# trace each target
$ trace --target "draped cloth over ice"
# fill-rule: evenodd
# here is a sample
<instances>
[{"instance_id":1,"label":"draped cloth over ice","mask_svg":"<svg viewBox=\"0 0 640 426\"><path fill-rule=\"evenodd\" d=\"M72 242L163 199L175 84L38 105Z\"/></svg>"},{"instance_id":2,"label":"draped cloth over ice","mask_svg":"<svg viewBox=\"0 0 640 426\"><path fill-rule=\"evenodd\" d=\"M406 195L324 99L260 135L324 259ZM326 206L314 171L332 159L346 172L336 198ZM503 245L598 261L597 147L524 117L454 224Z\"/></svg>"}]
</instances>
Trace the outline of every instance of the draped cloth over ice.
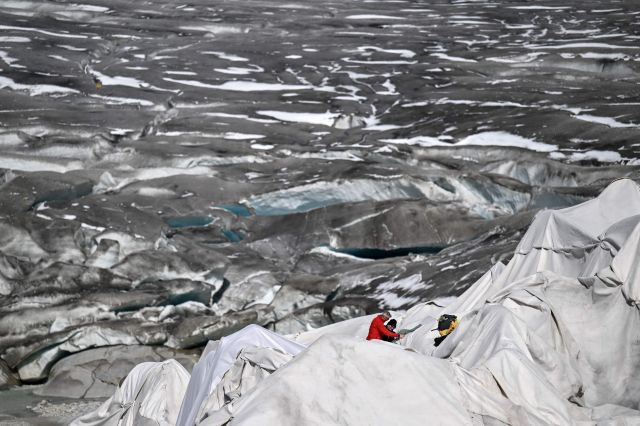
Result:
<instances>
[{"instance_id":1,"label":"draped cloth over ice","mask_svg":"<svg viewBox=\"0 0 640 426\"><path fill-rule=\"evenodd\" d=\"M291 360L293 356L273 348L257 347L252 346L242 349L233 365L224 375L212 393L201 403L195 422L198 426L205 423L223 424L232 418L233 405L238 399L249 392L268 376Z\"/></svg>"},{"instance_id":2,"label":"draped cloth over ice","mask_svg":"<svg viewBox=\"0 0 640 426\"><path fill-rule=\"evenodd\" d=\"M225 373L232 366L241 350L250 346L273 348L294 356L306 348L302 345L256 325L250 325L237 332L222 338L216 350L209 353L195 365L184 399L177 422L177 426L190 426L194 424L201 405L212 392Z\"/></svg>"},{"instance_id":3,"label":"draped cloth over ice","mask_svg":"<svg viewBox=\"0 0 640 426\"><path fill-rule=\"evenodd\" d=\"M635 342L640 341L640 315L636 305L640 288L640 257L640 190L633 181L621 180L610 185L598 198L568 209L540 212L526 233L508 266L497 265L445 310L463 316L460 327L435 351L424 333L411 334L404 343L418 351L453 360L461 367L456 372L472 412L511 424L567 424L604 420L624 421L630 418L639 423L640 384L627 378L640 376L640 349ZM439 314L421 304L407 312L404 325L408 326Z\"/></svg>"},{"instance_id":4,"label":"draped cloth over ice","mask_svg":"<svg viewBox=\"0 0 640 426\"><path fill-rule=\"evenodd\" d=\"M305 351L259 384L254 390L234 403L233 416L230 424L255 425L420 425L428 424L438 425L472 426L470 415L467 411L450 362L407 351L395 344L379 341L367 341L361 338L327 335L320 338ZM206 418L200 426L218 426L224 423Z\"/></svg>"},{"instance_id":5,"label":"draped cloth over ice","mask_svg":"<svg viewBox=\"0 0 640 426\"><path fill-rule=\"evenodd\" d=\"M181 401L186 390L189 379L189 374L184 367L175 360L171 359L163 362L145 362L135 366L116 391L114 395L102 404L97 410L87 414L73 421L70 426L135 426L144 425L173 426L176 421Z\"/></svg>"}]
</instances>

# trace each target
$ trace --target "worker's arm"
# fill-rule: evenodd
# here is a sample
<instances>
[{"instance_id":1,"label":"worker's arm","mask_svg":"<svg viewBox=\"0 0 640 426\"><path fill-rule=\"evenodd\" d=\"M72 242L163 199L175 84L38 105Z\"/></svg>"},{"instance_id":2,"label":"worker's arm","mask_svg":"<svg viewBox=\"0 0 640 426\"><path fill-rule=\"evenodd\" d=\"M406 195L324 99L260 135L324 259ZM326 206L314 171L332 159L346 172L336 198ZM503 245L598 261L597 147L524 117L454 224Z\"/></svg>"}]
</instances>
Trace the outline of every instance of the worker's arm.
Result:
<instances>
[{"instance_id":1,"label":"worker's arm","mask_svg":"<svg viewBox=\"0 0 640 426\"><path fill-rule=\"evenodd\" d=\"M400 337L400 335L387 329L385 325L384 326L384 322L380 321L377 325L378 331L379 331L381 335L394 338Z\"/></svg>"}]
</instances>

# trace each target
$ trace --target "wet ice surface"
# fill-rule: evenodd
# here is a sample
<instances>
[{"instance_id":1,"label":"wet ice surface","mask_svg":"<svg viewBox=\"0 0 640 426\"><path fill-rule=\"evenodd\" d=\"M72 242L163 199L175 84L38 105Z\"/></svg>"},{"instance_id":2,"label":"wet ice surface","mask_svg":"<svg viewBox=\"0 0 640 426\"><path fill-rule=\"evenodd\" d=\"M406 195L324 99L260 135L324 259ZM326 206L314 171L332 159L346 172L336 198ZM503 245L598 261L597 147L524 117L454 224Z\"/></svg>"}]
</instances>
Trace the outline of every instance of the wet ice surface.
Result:
<instances>
[{"instance_id":1,"label":"wet ice surface","mask_svg":"<svg viewBox=\"0 0 640 426\"><path fill-rule=\"evenodd\" d=\"M422 300L459 294L495 262L509 255L536 210L579 203L619 176L636 176L640 141L640 25L640 11L629 1L583 2L536 1L326 2L98 1L68 2L11 0L0 3L0 381L45 382L52 367L66 356L106 345L160 345L176 348L193 348L254 321L286 334L384 308L402 309Z\"/></svg>"},{"instance_id":2,"label":"wet ice surface","mask_svg":"<svg viewBox=\"0 0 640 426\"><path fill-rule=\"evenodd\" d=\"M38 387L24 387L20 390L0 391L0 396L3 402L3 409L0 415L0 425L7 426L31 425L44 426L58 426L67 425L75 418L98 408L103 400L87 399L82 400L59 397L47 399L32 393Z\"/></svg>"}]
</instances>

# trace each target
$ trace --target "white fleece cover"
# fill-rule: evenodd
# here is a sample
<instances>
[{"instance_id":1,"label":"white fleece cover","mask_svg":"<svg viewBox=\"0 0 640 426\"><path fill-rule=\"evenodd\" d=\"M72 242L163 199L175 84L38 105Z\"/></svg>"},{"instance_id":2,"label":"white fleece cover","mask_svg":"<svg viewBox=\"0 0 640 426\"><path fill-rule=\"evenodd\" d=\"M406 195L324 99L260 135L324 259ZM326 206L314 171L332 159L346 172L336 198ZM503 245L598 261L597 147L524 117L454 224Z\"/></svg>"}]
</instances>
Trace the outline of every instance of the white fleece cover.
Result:
<instances>
[{"instance_id":1,"label":"white fleece cover","mask_svg":"<svg viewBox=\"0 0 640 426\"><path fill-rule=\"evenodd\" d=\"M231 368L226 372L214 390L201 405L195 423L199 425L205 419L216 416L216 423L223 423L232 417L228 407L232 407L233 402L254 388L258 383L291 360L293 356L273 348L255 347L245 347L239 354Z\"/></svg>"},{"instance_id":2,"label":"white fleece cover","mask_svg":"<svg viewBox=\"0 0 640 426\"><path fill-rule=\"evenodd\" d=\"M181 402L186 390L190 376L186 369L175 360L171 359L163 362L144 362L134 367L113 395L96 410L74 420L70 426L139 426L143 425L166 426L171 426L175 425Z\"/></svg>"},{"instance_id":3,"label":"white fleece cover","mask_svg":"<svg viewBox=\"0 0 640 426\"><path fill-rule=\"evenodd\" d=\"M360 338L340 336L323 336L305 351L259 384L251 391L233 404L231 424L262 425L326 425L330 424L351 425L472 425L470 414L466 410L462 395L451 362L408 351L398 345L381 341L367 341ZM200 426L210 426L223 424L219 419L212 417L203 421Z\"/></svg>"},{"instance_id":4,"label":"white fleece cover","mask_svg":"<svg viewBox=\"0 0 640 426\"><path fill-rule=\"evenodd\" d=\"M228 336L222 338L215 351L209 353L195 365L192 374L176 424L185 426L194 424L201 405L214 390L218 383L235 362L238 355L244 348L251 346L273 348L294 356L306 348L302 345L256 325L249 325L241 330Z\"/></svg>"},{"instance_id":5,"label":"white fleece cover","mask_svg":"<svg viewBox=\"0 0 640 426\"><path fill-rule=\"evenodd\" d=\"M251 390L244 386L242 395L225 406L225 416L210 415L201 425L381 425L385 424L486 425L640 425L640 314L638 310L640 295L640 188L632 180L615 180L599 197L571 208L539 212L507 265L497 264L447 308L428 303L418 304L403 315L398 328L424 325L395 344L365 341L362 336L371 318L358 319L305 333L296 338L310 346L270 375L265 375ZM435 320L441 313L454 313L461 317L460 324L437 349L433 345ZM197 375L206 378L196 388L211 390L221 375ZM140 393L142 401L155 395ZM178 391L169 397L182 398Z\"/></svg>"}]
</instances>

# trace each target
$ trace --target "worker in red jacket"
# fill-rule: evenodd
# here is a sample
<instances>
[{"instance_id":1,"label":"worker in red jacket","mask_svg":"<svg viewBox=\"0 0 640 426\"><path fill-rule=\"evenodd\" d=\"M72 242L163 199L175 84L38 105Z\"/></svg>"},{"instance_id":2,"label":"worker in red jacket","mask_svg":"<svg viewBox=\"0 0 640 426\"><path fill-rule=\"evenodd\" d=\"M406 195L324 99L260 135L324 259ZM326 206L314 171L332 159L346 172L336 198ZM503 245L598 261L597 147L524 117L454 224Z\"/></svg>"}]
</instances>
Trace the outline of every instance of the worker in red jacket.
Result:
<instances>
[{"instance_id":1,"label":"worker in red jacket","mask_svg":"<svg viewBox=\"0 0 640 426\"><path fill-rule=\"evenodd\" d=\"M381 314L377 316L372 320L367 337L367 340L382 340L383 336L391 338L399 338L400 334L391 331L385 326L385 322L391 318L391 314L386 311Z\"/></svg>"}]
</instances>

